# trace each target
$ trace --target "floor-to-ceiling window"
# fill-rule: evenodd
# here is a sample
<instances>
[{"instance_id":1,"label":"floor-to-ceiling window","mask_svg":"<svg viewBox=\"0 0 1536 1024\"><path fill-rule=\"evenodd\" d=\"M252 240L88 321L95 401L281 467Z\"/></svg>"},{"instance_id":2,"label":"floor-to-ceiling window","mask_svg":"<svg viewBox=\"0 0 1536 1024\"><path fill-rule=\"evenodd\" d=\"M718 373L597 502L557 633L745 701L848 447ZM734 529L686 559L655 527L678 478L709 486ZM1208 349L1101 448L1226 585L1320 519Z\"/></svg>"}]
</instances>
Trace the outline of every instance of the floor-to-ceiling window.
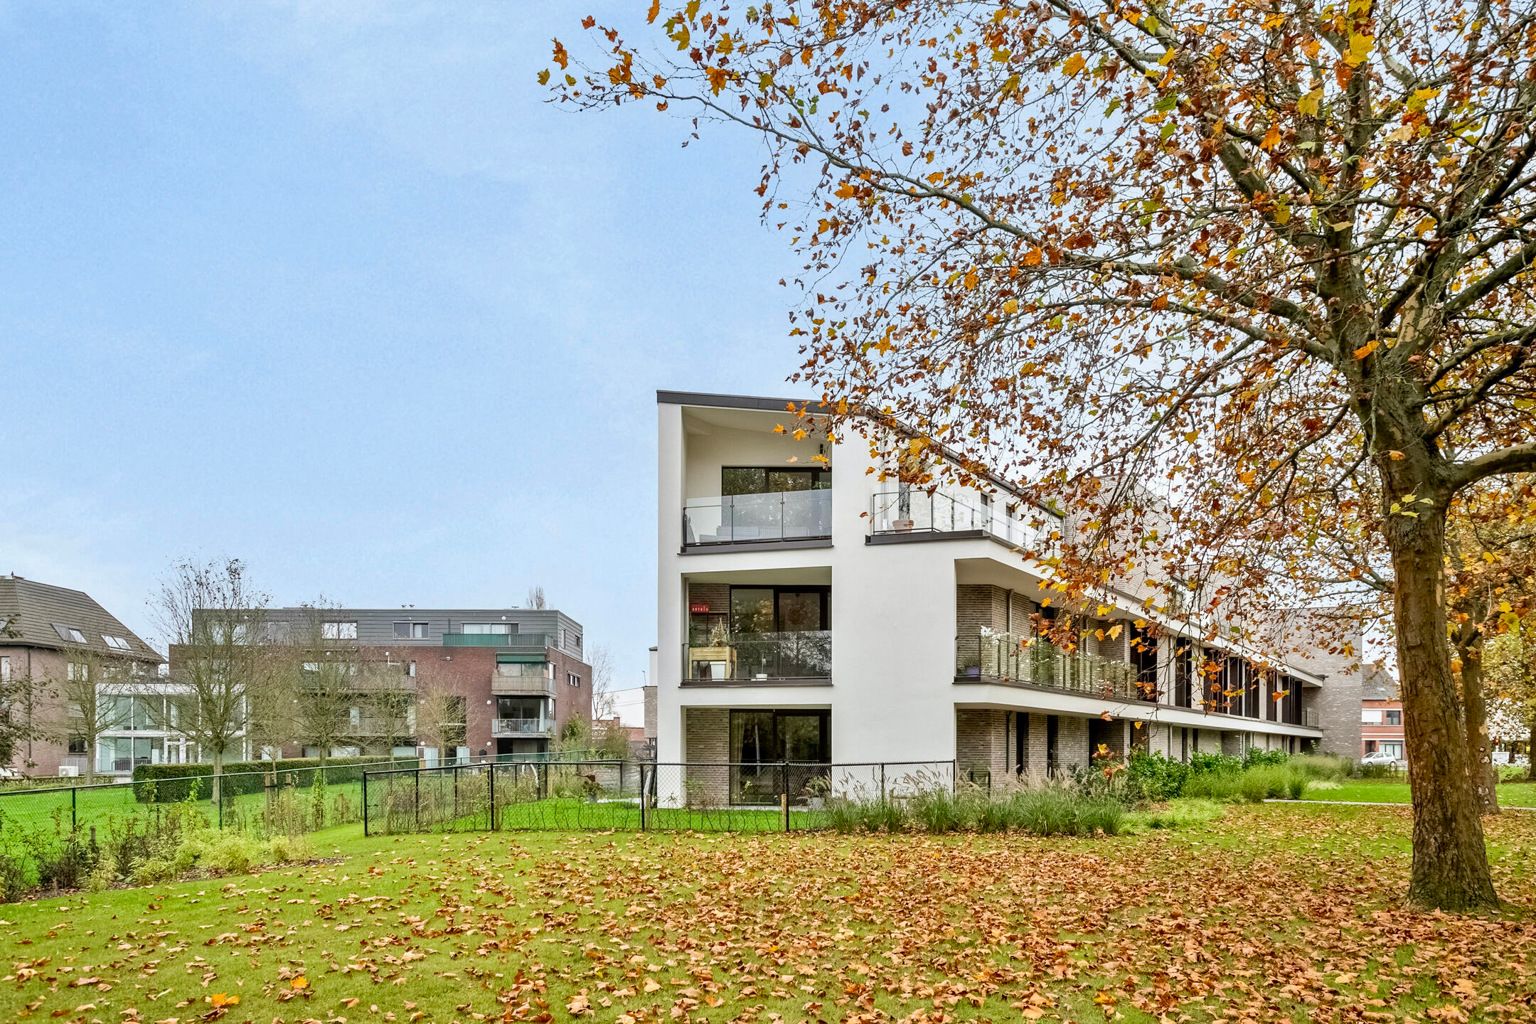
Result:
<instances>
[{"instance_id":1,"label":"floor-to-ceiling window","mask_svg":"<svg viewBox=\"0 0 1536 1024\"><path fill-rule=\"evenodd\" d=\"M732 710L730 717L731 803L775 803L784 791L787 772L789 797L796 800L810 775L822 773L815 767L830 762L830 712L813 710L752 710ZM786 770L783 762L790 762L792 767Z\"/></svg>"}]
</instances>

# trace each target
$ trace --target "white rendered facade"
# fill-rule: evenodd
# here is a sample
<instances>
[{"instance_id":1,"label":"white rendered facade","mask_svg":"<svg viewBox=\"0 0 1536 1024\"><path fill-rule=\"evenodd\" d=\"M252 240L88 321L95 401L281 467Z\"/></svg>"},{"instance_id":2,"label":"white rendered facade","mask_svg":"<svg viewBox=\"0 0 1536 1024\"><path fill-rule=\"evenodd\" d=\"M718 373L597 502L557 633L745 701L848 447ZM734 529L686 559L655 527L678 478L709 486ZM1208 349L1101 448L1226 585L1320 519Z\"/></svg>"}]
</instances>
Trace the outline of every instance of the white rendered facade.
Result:
<instances>
[{"instance_id":1,"label":"white rendered facade","mask_svg":"<svg viewBox=\"0 0 1536 1024\"><path fill-rule=\"evenodd\" d=\"M1069 675L997 663L1016 655L1039 607L1042 566L1026 562L1013 544L1040 516L1000 488L987 495L945 487L937 499L882 478L863 437L793 439L798 422L782 400L666 392L659 393L658 642L655 664L658 764L817 759L843 765L883 762L949 762L972 777L1031 776L1087 764L1100 742L1122 753L1136 746L1183 758L1194 750L1233 753L1251 747L1300 751L1323 739L1312 706L1325 680L1256 651L1201 651L1196 657L1246 659L1249 715L1210 712L1197 671L1181 688L1175 661L1191 644L1166 633L1152 653L1135 654L1127 640L1133 619L1147 614L1131 596L1106 599L1115 606L1098 624L1107 636L1082 642L1094 662L1085 672L1135 677L1152 686L1053 685ZM815 725L826 733L813 753ZM826 604L816 623L817 592Z\"/></svg>"}]
</instances>

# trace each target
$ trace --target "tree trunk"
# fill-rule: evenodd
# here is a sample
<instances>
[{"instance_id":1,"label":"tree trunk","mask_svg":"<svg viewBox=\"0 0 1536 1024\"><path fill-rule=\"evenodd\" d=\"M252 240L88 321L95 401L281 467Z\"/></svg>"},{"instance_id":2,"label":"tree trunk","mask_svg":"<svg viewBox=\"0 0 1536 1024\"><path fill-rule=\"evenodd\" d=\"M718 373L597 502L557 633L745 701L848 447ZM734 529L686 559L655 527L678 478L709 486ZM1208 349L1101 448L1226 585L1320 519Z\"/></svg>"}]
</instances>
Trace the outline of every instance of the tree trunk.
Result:
<instances>
[{"instance_id":1,"label":"tree trunk","mask_svg":"<svg viewBox=\"0 0 1536 1024\"><path fill-rule=\"evenodd\" d=\"M1389 515L1385 531L1392 554L1395 577L1394 617L1405 726L1405 747L1412 793L1413 823L1413 857L1409 899L1421 907L1458 911L1497 907L1498 903L1489 871L1478 803L1469 766L1470 758L1451 663L1444 602L1444 501L1436 497L1432 505L1406 500L1407 494L1398 496L1416 516Z\"/></svg>"},{"instance_id":2,"label":"tree trunk","mask_svg":"<svg viewBox=\"0 0 1536 1024\"><path fill-rule=\"evenodd\" d=\"M212 766L211 791L211 797L217 811L222 806L221 797L222 779L224 755L222 750L213 752L211 760Z\"/></svg>"},{"instance_id":3,"label":"tree trunk","mask_svg":"<svg viewBox=\"0 0 1536 1024\"><path fill-rule=\"evenodd\" d=\"M94 779L97 742L94 736L88 733L85 739L84 747L85 751L85 766L83 774L83 785L89 786L94 783Z\"/></svg>"},{"instance_id":4,"label":"tree trunk","mask_svg":"<svg viewBox=\"0 0 1536 1024\"><path fill-rule=\"evenodd\" d=\"M1536 715L1530 721L1527 745L1527 779L1536 783Z\"/></svg>"},{"instance_id":5,"label":"tree trunk","mask_svg":"<svg viewBox=\"0 0 1536 1024\"><path fill-rule=\"evenodd\" d=\"M1492 744L1487 717L1486 695L1483 685L1483 633L1474 626L1462 630L1457 645L1460 658L1464 722L1469 750L1469 765L1480 811L1485 814L1499 814L1496 783L1497 774L1492 764Z\"/></svg>"}]
</instances>

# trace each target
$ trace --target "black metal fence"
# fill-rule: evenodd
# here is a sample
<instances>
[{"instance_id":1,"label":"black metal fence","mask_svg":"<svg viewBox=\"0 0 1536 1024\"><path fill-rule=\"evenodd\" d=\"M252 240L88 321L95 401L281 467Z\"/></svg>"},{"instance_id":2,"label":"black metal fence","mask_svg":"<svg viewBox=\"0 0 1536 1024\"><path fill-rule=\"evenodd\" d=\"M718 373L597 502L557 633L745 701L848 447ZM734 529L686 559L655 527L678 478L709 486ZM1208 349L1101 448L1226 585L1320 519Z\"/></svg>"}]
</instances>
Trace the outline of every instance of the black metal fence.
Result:
<instances>
[{"instance_id":1,"label":"black metal fence","mask_svg":"<svg viewBox=\"0 0 1536 1024\"><path fill-rule=\"evenodd\" d=\"M579 830L789 831L827 827L844 808L857 804L903 802L925 791L954 791L957 782L955 761L845 764L802 762L712 762L666 763L591 760L539 763L455 765L366 771L363 776L362 808L365 835L464 831Z\"/></svg>"}]
</instances>

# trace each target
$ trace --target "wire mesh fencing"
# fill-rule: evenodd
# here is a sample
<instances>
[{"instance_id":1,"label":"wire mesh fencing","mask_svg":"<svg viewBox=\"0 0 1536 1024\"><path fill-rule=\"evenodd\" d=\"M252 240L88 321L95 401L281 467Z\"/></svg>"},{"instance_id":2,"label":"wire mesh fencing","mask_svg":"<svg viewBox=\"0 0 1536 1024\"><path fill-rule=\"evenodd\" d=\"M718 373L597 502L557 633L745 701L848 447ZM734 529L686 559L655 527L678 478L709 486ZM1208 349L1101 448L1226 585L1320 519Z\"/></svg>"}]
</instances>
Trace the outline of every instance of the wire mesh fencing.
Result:
<instances>
[{"instance_id":1,"label":"wire mesh fencing","mask_svg":"<svg viewBox=\"0 0 1536 1024\"><path fill-rule=\"evenodd\" d=\"M0 788L0 900L34 889L76 888L106 858L122 864L171 847L189 833L209 830L234 831L259 839L307 834L335 826L354 825L361 821L363 768L396 764L389 762L357 762L224 773L215 779L208 771L163 777L154 771L137 780L70 786L21 786Z\"/></svg>"},{"instance_id":2,"label":"wire mesh fencing","mask_svg":"<svg viewBox=\"0 0 1536 1024\"><path fill-rule=\"evenodd\" d=\"M512 764L478 764L365 771L362 799L365 834L521 830L679 830L721 832L788 831L833 827L841 814L873 805L898 806L925 792L954 792L957 780L954 761L847 764L808 762L712 762L664 763L594 760Z\"/></svg>"}]
</instances>

